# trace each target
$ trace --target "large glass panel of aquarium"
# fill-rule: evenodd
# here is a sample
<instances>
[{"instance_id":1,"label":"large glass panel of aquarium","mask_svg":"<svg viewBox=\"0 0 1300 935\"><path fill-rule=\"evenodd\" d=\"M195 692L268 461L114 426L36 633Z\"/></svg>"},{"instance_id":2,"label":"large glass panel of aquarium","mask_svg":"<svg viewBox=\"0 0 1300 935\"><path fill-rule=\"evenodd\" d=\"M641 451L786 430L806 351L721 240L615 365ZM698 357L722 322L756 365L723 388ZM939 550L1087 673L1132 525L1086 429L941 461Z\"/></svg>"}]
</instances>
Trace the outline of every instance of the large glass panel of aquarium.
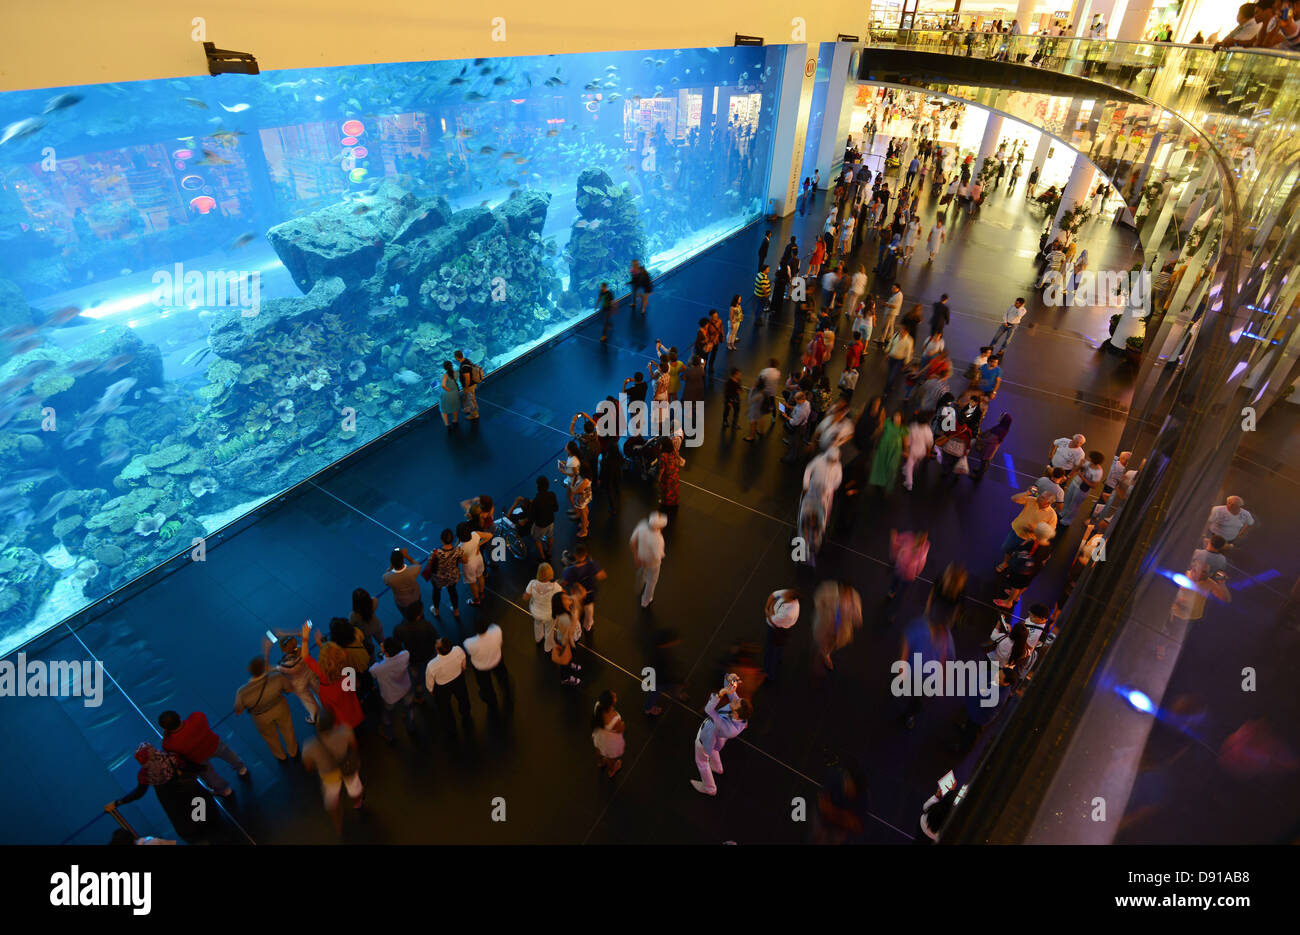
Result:
<instances>
[{"instance_id":1,"label":"large glass panel of aquarium","mask_svg":"<svg viewBox=\"0 0 1300 935\"><path fill-rule=\"evenodd\" d=\"M499 368L591 312L602 280L622 292L633 258L659 274L758 218L763 204L784 48L749 47L391 64L10 92L0 99L0 653L43 631L437 402L440 365L459 348L488 371Z\"/></svg>"}]
</instances>

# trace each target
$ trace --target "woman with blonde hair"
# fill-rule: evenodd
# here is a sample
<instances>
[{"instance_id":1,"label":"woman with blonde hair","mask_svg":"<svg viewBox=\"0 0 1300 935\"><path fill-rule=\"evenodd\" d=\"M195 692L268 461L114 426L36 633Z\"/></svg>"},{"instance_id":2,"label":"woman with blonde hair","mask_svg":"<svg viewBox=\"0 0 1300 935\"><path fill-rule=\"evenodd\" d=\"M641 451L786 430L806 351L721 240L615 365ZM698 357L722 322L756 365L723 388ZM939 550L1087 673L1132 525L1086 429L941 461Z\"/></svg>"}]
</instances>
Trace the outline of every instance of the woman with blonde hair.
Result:
<instances>
[{"instance_id":1,"label":"woman with blonde hair","mask_svg":"<svg viewBox=\"0 0 1300 935\"><path fill-rule=\"evenodd\" d=\"M550 651L552 660L558 668L561 676L561 684L567 686L576 686L581 684L581 679L577 674L581 669L581 665L573 661L573 650L577 637L578 624L573 599L562 590L553 595L551 612L553 620L554 642Z\"/></svg>"},{"instance_id":2,"label":"woman with blonde hair","mask_svg":"<svg viewBox=\"0 0 1300 935\"><path fill-rule=\"evenodd\" d=\"M537 577L528 583L522 599L528 602L533 621L534 641L549 653L554 645L553 637L552 598L556 593L562 590L562 586L556 582L553 567L548 563L543 562L538 566Z\"/></svg>"},{"instance_id":3,"label":"woman with blonde hair","mask_svg":"<svg viewBox=\"0 0 1300 935\"><path fill-rule=\"evenodd\" d=\"M357 728L364 719L357 693L358 673L348 664L346 652L334 642L324 642L318 630L315 635L320 657L319 663L309 655L304 656L303 661L319 679L319 692L322 703L333 713L337 721L351 728ZM303 635L305 641L308 631L305 625Z\"/></svg>"}]
</instances>

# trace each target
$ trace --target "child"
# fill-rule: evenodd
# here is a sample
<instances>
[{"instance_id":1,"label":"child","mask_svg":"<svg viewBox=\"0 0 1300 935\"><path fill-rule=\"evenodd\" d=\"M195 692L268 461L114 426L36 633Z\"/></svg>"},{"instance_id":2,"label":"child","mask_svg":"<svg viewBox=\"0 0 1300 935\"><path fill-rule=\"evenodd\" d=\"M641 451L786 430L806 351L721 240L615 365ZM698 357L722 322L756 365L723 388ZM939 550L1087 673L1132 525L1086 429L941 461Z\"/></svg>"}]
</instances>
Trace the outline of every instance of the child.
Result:
<instances>
[{"instance_id":1,"label":"child","mask_svg":"<svg viewBox=\"0 0 1300 935\"><path fill-rule=\"evenodd\" d=\"M732 367L724 388L724 410L723 427L738 427L740 406L740 397L742 385L741 380L741 372L739 368Z\"/></svg>"}]
</instances>

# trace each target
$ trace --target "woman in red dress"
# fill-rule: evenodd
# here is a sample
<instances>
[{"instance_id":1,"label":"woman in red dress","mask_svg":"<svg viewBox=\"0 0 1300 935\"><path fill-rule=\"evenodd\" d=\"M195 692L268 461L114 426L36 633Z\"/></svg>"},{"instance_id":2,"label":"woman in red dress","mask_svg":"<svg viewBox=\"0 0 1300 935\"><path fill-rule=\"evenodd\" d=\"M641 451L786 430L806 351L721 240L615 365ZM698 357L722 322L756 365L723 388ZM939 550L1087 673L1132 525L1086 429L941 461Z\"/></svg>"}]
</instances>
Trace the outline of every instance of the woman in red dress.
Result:
<instances>
[{"instance_id":1,"label":"woman in red dress","mask_svg":"<svg viewBox=\"0 0 1300 935\"><path fill-rule=\"evenodd\" d=\"M679 502L679 469L685 462L677 452L670 438L665 437L661 439L659 462L659 477L660 501L662 506L677 506Z\"/></svg>"},{"instance_id":2,"label":"woman in red dress","mask_svg":"<svg viewBox=\"0 0 1300 935\"><path fill-rule=\"evenodd\" d=\"M309 655L305 655L304 662L319 678L318 692L321 700L333 713L337 721L355 729L362 723L364 717L356 690L359 673L346 673L342 671L348 666L346 653L334 642L323 642L318 629L315 634L320 656L319 663Z\"/></svg>"}]
</instances>

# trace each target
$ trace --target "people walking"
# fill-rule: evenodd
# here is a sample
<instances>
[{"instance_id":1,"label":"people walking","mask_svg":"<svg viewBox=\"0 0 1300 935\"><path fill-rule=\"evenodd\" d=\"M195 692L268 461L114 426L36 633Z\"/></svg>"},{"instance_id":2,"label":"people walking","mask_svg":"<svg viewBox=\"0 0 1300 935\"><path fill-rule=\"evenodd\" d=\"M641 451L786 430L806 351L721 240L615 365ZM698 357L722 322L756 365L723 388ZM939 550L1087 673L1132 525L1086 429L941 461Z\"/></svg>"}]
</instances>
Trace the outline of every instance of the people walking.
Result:
<instances>
[{"instance_id":1,"label":"people walking","mask_svg":"<svg viewBox=\"0 0 1300 935\"><path fill-rule=\"evenodd\" d=\"M493 685L494 680L500 688L507 708L513 704L513 692L503 653L504 636L500 627L480 613L475 623L475 634L464 641L464 648L479 688L479 696L491 711L498 711L499 703Z\"/></svg>"},{"instance_id":2,"label":"people walking","mask_svg":"<svg viewBox=\"0 0 1300 935\"><path fill-rule=\"evenodd\" d=\"M605 771L607 777L612 778L621 768L623 754L626 746L624 737L625 723L615 706L619 697L613 691L605 690L599 697L595 705L591 724L592 740L597 753L597 766Z\"/></svg>"},{"instance_id":3,"label":"people walking","mask_svg":"<svg viewBox=\"0 0 1300 935\"><path fill-rule=\"evenodd\" d=\"M661 512L652 512L647 518L638 523L630 539L632 557L637 571L636 575L641 607L648 607L653 600L665 553L665 542L662 530L667 526L667 517Z\"/></svg>"},{"instance_id":4,"label":"people walking","mask_svg":"<svg viewBox=\"0 0 1300 935\"><path fill-rule=\"evenodd\" d=\"M769 595L764 610L766 623L763 662L764 672L769 683L774 683L778 676L786 645L799 617L800 607L798 590L791 588L777 590Z\"/></svg>"},{"instance_id":5,"label":"people walking","mask_svg":"<svg viewBox=\"0 0 1300 935\"><path fill-rule=\"evenodd\" d=\"M342 832L342 815L341 794L344 787L353 801L353 809L361 809L364 804L364 788L359 775L360 762L358 745L353 730L348 724L336 722L333 712L326 708L316 723L316 735L304 745L302 760L306 769L316 771L320 779L324 804L337 833Z\"/></svg>"}]
</instances>

